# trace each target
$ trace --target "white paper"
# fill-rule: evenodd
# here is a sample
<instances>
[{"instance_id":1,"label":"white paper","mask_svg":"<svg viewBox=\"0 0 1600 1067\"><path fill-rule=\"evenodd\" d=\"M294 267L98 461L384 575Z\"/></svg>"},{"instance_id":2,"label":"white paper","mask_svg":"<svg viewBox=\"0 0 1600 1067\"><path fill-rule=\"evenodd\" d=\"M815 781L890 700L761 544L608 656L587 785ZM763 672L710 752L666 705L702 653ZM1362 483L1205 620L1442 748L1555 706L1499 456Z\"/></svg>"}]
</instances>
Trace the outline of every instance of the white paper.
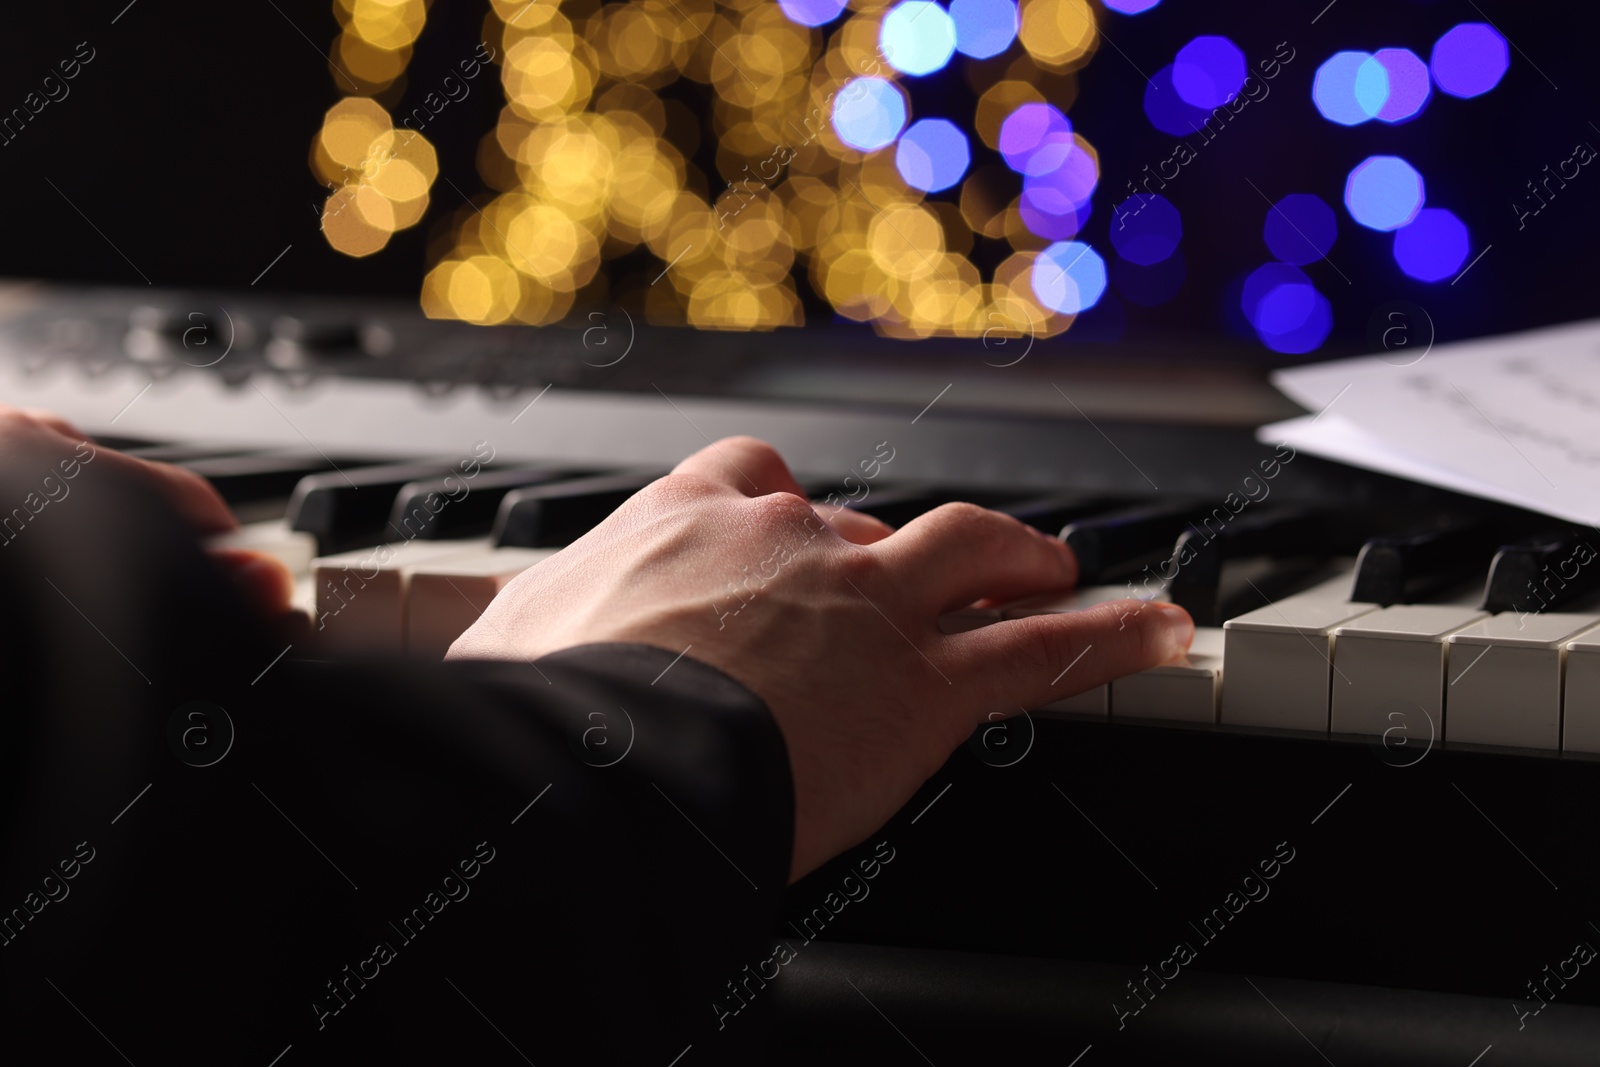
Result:
<instances>
[{"instance_id":1,"label":"white paper","mask_svg":"<svg viewBox=\"0 0 1600 1067\"><path fill-rule=\"evenodd\" d=\"M1284 441L1308 452L1587 524L1600 522L1600 320L1434 348L1418 359L1403 351L1277 371L1272 379L1281 390L1317 414L1262 428L1261 440Z\"/></svg>"}]
</instances>

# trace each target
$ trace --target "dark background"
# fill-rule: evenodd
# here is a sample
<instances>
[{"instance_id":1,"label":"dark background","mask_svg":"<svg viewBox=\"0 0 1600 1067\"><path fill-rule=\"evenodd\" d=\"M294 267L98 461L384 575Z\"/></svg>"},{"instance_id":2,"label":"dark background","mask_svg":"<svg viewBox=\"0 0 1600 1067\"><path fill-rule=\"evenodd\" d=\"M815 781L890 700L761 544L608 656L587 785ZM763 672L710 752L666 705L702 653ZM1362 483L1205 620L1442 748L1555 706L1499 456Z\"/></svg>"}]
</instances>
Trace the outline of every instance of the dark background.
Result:
<instances>
[{"instance_id":1,"label":"dark background","mask_svg":"<svg viewBox=\"0 0 1600 1067\"><path fill-rule=\"evenodd\" d=\"M1520 232L1514 206L1543 168L1568 158L1579 140L1598 144L1593 23L1553 4L1352 0L1202 4L1168 0L1145 15L1104 17L1108 39L1084 71L1069 116L1100 153L1103 179L1082 237L1114 263L1106 228L1127 181L1170 155L1176 139L1152 128L1141 109L1145 82L1197 33L1225 33L1257 64L1285 41L1297 52L1263 101L1247 106L1164 192L1182 212L1188 280L1174 301L1153 309L1122 303L1113 288L1052 353L1085 341L1121 342L1127 349L1181 354L1186 343L1238 339L1244 356L1273 364L1325 357L1361 347L1375 312L1393 300L1413 301L1426 309L1442 341L1586 317L1593 313L1588 258L1600 221L1600 181L1585 171ZM120 285L168 287L246 287L284 248L294 246L259 284L264 291L417 296L432 242L443 242L466 196L486 196L474 157L502 102L494 67L427 129L442 164L427 217L374 256L355 261L327 248L315 210L327 193L308 167L308 151L324 110L341 97L325 57L339 29L329 0L248 0L227 6L183 0L99 0L16 12L0 39L0 115L10 111L85 40L97 51L60 102L51 102L0 154L0 197L7 206L0 275ZM1426 59L1435 40L1453 25L1489 18L1512 43L1512 67L1497 89L1470 101L1435 93L1421 117L1407 124L1336 127L1316 114L1309 93L1317 66L1339 49L1404 46ZM1292 192L1314 192L1337 209L1340 233L1329 259L1305 269L1334 306L1336 327L1328 345L1310 357L1282 357L1260 347L1236 310L1242 276L1271 258L1260 236L1268 202ZM1468 224L1473 254L1494 245L1458 284L1415 282L1402 274L1389 252L1393 237L1357 227L1341 204L1344 177L1366 155L1401 153L1424 173L1430 206L1448 207ZM398 100L408 110L484 37L485 2L435 2ZM944 115L970 123L975 98L957 58L949 69L908 84L916 115ZM973 256L986 273L1010 248L981 238ZM831 320L799 279L813 325ZM710 90L686 81L667 90L690 101ZM562 10L576 21L594 3L568 1ZM974 136L975 166L994 161ZM703 146L697 160L709 176L711 155Z\"/></svg>"}]
</instances>

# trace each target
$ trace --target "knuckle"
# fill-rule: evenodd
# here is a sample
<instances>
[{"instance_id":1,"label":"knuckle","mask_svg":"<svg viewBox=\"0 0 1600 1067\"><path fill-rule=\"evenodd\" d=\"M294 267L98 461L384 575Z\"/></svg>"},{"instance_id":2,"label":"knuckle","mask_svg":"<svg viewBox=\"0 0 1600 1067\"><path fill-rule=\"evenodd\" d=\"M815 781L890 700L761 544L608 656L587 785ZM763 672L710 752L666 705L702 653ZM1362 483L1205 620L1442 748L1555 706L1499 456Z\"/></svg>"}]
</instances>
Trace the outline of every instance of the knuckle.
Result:
<instances>
[{"instance_id":1,"label":"knuckle","mask_svg":"<svg viewBox=\"0 0 1600 1067\"><path fill-rule=\"evenodd\" d=\"M969 502L959 501L944 504L930 512L940 524L960 528L974 528L991 523L996 514L987 509Z\"/></svg>"},{"instance_id":2,"label":"knuckle","mask_svg":"<svg viewBox=\"0 0 1600 1067\"><path fill-rule=\"evenodd\" d=\"M774 446L764 440L748 435L736 435L717 441L717 447L731 452L735 452L763 466L777 464L782 462L780 454Z\"/></svg>"},{"instance_id":3,"label":"knuckle","mask_svg":"<svg viewBox=\"0 0 1600 1067\"><path fill-rule=\"evenodd\" d=\"M776 492L749 499L748 507L758 523L767 528L788 528L798 526L809 521L814 527L820 521L810 503L801 496L787 492Z\"/></svg>"}]
</instances>

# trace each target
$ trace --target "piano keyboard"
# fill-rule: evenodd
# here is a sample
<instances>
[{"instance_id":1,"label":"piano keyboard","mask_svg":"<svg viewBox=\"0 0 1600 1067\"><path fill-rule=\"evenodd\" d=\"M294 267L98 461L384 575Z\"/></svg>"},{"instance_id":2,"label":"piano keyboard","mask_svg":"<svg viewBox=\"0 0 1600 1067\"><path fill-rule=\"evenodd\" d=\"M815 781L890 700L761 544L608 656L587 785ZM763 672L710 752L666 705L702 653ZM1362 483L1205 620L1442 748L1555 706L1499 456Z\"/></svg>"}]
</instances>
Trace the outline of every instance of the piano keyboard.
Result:
<instances>
[{"instance_id":1,"label":"piano keyboard","mask_svg":"<svg viewBox=\"0 0 1600 1067\"><path fill-rule=\"evenodd\" d=\"M1031 615L1078 611L1113 599L1176 600L1198 616L1194 643L1187 657L1036 709L1038 715L1216 730L1263 731L1336 738L1378 738L1397 728L1451 745L1512 748L1547 753L1600 753L1600 599L1583 588L1558 611L1485 610L1482 591L1506 565L1526 569L1525 547L1496 551L1484 530L1473 532L1484 551L1452 560L1460 580L1442 590L1429 580L1443 565L1416 548L1430 539L1379 534L1360 541L1355 555L1305 558L1306 544L1272 545L1261 537L1317 529L1301 508L1259 511L1246 532L1209 546L1219 562L1202 583L1165 559L1196 539L1193 503L985 490L965 493L946 486L898 485L878 487L856 506L900 524L956 496L975 496L1077 546L1088 583L1066 594L1046 594L996 608L970 608L944 616L940 629L951 634ZM297 578L297 604L313 618L313 656L379 655L438 660L507 583L592 527L659 471L576 472L560 465L486 468L452 489L448 463L353 464L331 471L310 463L277 518L250 523L214 543L269 552ZM177 462L214 473L225 496L250 495L250 485L232 482L227 457L179 456ZM1222 618L1216 611L1242 596L1225 592L1231 578L1258 606ZM1267 601L1283 572L1299 576L1299 590ZM233 467L247 472L270 466L258 454L232 456ZM1313 538L1319 551L1342 544L1338 532L1320 528ZM1379 603L1351 599L1357 590L1415 602ZM1443 544L1458 545L1464 536L1454 529Z\"/></svg>"}]
</instances>

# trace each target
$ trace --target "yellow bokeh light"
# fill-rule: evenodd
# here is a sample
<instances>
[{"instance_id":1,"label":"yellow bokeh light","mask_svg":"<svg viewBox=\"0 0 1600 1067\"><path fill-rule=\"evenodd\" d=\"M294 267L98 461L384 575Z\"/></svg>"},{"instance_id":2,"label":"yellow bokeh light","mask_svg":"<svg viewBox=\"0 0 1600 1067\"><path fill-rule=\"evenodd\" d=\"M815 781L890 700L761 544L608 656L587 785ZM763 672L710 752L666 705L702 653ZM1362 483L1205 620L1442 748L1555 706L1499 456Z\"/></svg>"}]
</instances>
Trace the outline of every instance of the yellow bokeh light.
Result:
<instances>
[{"instance_id":1,"label":"yellow bokeh light","mask_svg":"<svg viewBox=\"0 0 1600 1067\"><path fill-rule=\"evenodd\" d=\"M420 33L426 20L426 7L422 0L355 0L350 9L349 20L346 24L347 31L380 48L393 50L411 45Z\"/></svg>"},{"instance_id":2,"label":"yellow bokeh light","mask_svg":"<svg viewBox=\"0 0 1600 1067\"><path fill-rule=\"evenodd\" d=\"M989 148L998 150L1000 129L1006 119L1021 105L1034 102L1044 102L1045 98L1035 87L1023 81L1007 79L996 84L981 95L976 105L975 129L981 139Z\"/></svg>"},{"instance_id":3,"label":"yellow bokeh light","mask_svg":"<svg viewBox=\"0 0 1600 1067\"><path fill-rule=\"evenodd\" d=\"M321 228L331 247L349 256L362 257L378 252L387 245L394 230L373 225L358 207L359 191L358 187L342 187L334 192L325 203L322 215Z\"/></svg>"},{"instance_id":4,"label":"yellow bokeh light","mask_svg":"<svg viewBox=\"0 0 1600 1067\"><path fill-rule=\"evenodd\" d=\"M1087 0L1021 0L1018 39L1030 55L1043 66L1063 69L1087 58L1097 45L1098 33L1093 9Z\"/></svg>"}]
</instances>

